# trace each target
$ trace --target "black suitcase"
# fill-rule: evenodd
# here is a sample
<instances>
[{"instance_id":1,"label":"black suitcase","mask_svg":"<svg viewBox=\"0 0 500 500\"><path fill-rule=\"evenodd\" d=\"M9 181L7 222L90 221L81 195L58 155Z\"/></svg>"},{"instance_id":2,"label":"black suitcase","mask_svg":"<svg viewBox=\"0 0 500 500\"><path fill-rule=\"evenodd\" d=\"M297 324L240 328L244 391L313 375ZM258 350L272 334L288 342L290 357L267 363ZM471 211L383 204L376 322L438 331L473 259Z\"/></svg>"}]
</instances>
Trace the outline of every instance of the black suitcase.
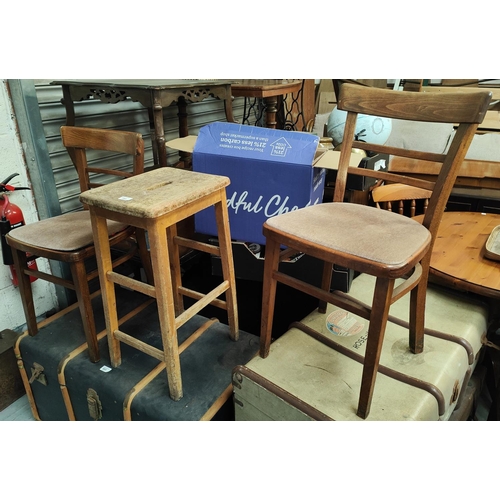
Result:
<instances>
[{"instance_id":1,"label":"black suitcase","mask_svg":"<svg viewBox=\"0 0 500 500\"><path fill-rule=\"evenodd\" d=\"M237 343L229 339L229 327L216 320L197 315L180 328L178 333L184 397L176 403L169 397L166 373L162 362L122 343L122 365L111 370L101 299L98 295L93 301L101 358L98 363L91 363L88 357L78 309L70 307L43 326L35 337L22 335L15 346L20 370L34 416L39 420L202 420L217 419L223 406L231 397L231 372L234 366L248 361L258 352L258 337L241 331ZM141 294L117 287L117 304L122 330L156 347L161 348L158 316L155 302Z\"/></svg>"}]
</instances>

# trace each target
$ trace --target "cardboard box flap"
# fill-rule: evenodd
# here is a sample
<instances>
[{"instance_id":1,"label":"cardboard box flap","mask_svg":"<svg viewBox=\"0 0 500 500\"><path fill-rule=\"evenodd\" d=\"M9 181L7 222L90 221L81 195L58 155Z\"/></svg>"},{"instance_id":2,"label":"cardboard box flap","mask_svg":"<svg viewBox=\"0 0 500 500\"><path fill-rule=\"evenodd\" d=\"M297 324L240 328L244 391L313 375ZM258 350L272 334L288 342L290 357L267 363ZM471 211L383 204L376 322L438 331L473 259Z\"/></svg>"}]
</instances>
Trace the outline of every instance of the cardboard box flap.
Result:
<instances>
[{"instance_id":1,"label":"cardboard box flap","mask_svg":"<svg viewBox=\"0 0 500 500\"><path fill-rule=\"evenodd\" d=\"M335 170L337 170L340 158L340 151L328 150L323 154L314 162L314 166L317 167ZM349 164L349 166L354 167L358 167L360 163L363 159L364 155L357 153L351 153Z\"/></svg>"},{"instance_id":2,"label":"cardboard box flap","mask_svg":"<svg viewBox=\"0 0 500 500\"><path fill-rule=\"evenodd\" d=\"M319 138L312 134L301 132L289 131L221 122L213 122L201 128L193 152L195 158L198 152L225 157L243 157L249 160L271 162L275 165L280 162L290 165L311 166L319 143Z\"/></svg>"},{"instance_id":3,"label":"cardboard box flap","mask_svg":"<svg viewBox=\"0 0 500 500\"><path fill-rule=\"evenodd\" d=\"M188 153L193 153L198 136L192 135L173 139L166 142L167 147L180 151ZM319 143L314 156L313 165L323 168L334 168L330 166L333 165L337 169L339 153L334 151L335 155L330 156L323 160L326 167L322 165L316 165L319 158L329 151L325 146ZM356 153L356 157L362 158L362 156ZM350 161L354 161L352 156Z\"/></svg>"},{"instance_id":4,"label":"cardboard box flap","mask_svg":"<svg viewBox=\"0 0 500 500\"><path fill-rule=\"evenodd\" d=\"M166 146L183 152L191 153L194 151L194 147L197 140L197 136L190 135L183 137L174 139L166 142Z\"/></svg>"}]
</instances>

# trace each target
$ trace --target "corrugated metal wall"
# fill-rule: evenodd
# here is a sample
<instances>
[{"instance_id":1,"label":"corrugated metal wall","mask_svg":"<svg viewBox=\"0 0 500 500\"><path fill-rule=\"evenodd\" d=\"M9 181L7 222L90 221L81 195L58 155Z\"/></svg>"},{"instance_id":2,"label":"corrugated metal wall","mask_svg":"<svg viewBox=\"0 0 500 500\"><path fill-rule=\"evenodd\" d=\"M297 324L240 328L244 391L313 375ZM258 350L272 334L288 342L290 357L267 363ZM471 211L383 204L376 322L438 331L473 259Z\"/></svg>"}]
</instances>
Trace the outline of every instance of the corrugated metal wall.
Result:
<instances>
[{"instance_id":1,"label":"corrugated metal wall","mask_svg":"<svg viewBox=\"0 0 500 500\"><path fill-rule=\"evenodd\" d=\"M61 102L62 90L60 86L49 85L51 80L35 80L35 88L54 177L62 213L78 210L82 207L78 199L80 190L75 169L62 143L60 135L60 127L65 124L66 116L65 109ZM120 102L116 104L103 103L99 101L85 101L75 103L76 126L80 126L137 131L145 136L146 157L145 166L153 166L153 158L147 110L140 104L130 101ZM189 134L197 134L201 126L216 121L226 121L223 101L210 98L198 103L192 103L187 106ZM176 105L164 109L164 123L166 141L178 137L179 124ZM113 154L99 153L89 153L89 160L104 167L106 162L116 161ZM236 121L241 122L243 114L244 98L238 98L233 100L233 111ZM173 150L168 150L168 165L174 164L178 158L178 153ZM122 169L127 170L131 166L124 163Z\"/></svg>"}]
</instances>

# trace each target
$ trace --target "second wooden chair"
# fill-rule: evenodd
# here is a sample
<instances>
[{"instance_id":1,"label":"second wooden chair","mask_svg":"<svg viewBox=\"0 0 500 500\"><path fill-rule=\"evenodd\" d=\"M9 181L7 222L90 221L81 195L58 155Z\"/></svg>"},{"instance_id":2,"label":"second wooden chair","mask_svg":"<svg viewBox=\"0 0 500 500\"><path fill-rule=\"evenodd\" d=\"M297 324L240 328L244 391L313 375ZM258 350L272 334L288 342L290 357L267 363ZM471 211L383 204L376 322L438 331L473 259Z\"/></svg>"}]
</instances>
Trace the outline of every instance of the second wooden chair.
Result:
<instances>
[{"instance_id":1,"label":"second wooden chair","mask_svg":"<svg viewBox=\"0 0 500 500\"><path fill-rule=\"evenodd\" d=\"M320 312L326 312L326 303L331 303L369 321L366 354L364 358L357 413L363 419L369 414L390 305L410 291L409 343L412 353L421 353L423 349L425 302L431 252L443 211L460 166L479 123L483 120L491 98L490 92L458 93L442 95L371 88L343 83L337 106L347 114L333 202L311 206L270 218L265 222L263 230L266 240L261 329L261 357L267 357L270 351L275 298L278 281L320 299ZM447 154L434 154L389 147L354 140L357 115L361 114L425 122L459 123L458 128ZM420 188L432 190L432 195L422 224L408 217L373 207L344 202L347 173L373 177L392 182L403 182ZM348 167L349 159L352 148L442 163L441 171L435 184L386 172ZM325 261L322 288L315 287L288 276L278 270L280 248L284 246ZM364 306L350 299L348 295L330 291L333 264L377 277L372 304ZM403 280L396 285L398 278Z\"/></svg>"},{"instance_id":2,"label":"second wooden chair","mask_svg":"<svg viewBox=\"0 0 500 500\"><path fill-rule=\"evenodd\" d=\"M9 232L5 238L12 249L19 282L19 290L26 318L28 331L31 336L38 334L38 327L30 276L46 280L75 291L81 315L89 356L92 362L97 362L100 358L90 291L89 282L98 276L97 267L87 269L86 263L96 257L89 211L83 210L45 219L17 228ZM84 192L101 184L96 183L95 177L99 175L108 179L122 179L142 173L144 169L144 144L141 134L131 132L63 126L61 132L63 143L68 150L76 168L81 191ZM106 230L112 248L122 244L127 250L120 252L113 261L114 268L137 255L138 241L142 262L147 276L151 276L151 266L143 231L136 229L125 224L111 222ZM99 168L91 166L87 160L88 150L106 151L128 155L132 163L130 172L111 168ZM71 273L71 279L28 268L26 254L51 260L68 263Z\"/></svg>"}]
</instances>

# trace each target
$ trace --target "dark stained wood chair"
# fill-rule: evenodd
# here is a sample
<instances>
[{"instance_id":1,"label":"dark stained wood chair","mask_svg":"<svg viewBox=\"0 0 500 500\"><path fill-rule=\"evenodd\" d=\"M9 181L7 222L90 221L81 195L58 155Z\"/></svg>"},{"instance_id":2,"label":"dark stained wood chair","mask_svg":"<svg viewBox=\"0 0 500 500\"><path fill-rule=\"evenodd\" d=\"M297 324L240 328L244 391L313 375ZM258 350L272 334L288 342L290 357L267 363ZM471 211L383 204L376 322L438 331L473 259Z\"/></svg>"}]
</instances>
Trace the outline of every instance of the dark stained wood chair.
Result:
<instances>
[{"instance_id":1,"label":"dark stained wood chair","mask_svg":"<svg viewBox=\"0 0 500 500\"><path fill-rule=\"evenodd\" d=\"M97 268L88 272L86 262L95 257L95 251L89 211L85 209L81 211L69 213L28 224L10 231L6 237L8 244L12 247L16 271L19 278L19 290L26 318L28 331L31 336L38 334L38 329L31 285L30 275L74 290L77 297L90 358L92 362L97 362L100 357L89 288L89 282L98 276ZM63 126L61 132L63 143L68 150L78 173L79 184L82 192L100 185L95 179L117 180L139 174L144 171L144 143L141 135L132 132ZM113 263L115 267L125 262L137 254L138 249L147 276L151 279L151 267L144 232L123 224L111 222L107 227L111 246L121 245L121 249ZM98 150L129 155L132 161L132 171L128 172L111 168L96 168L87 162L87 150ZM27 265L26 252L34 256L67 263L71 272L71 280L40 271L30 269ZM124 165L119 160L117 165Z\"/></svg>"},{"instance_id":2,"label":"dark stained wood chair","mask_svg":"<svg viewBox=\"0 0 500 500\"><path fill-rule=\"evenodd\" d=\"M483 91L442 95L371 88L349 84L342 84L337 106L347 114L333 202L311 206L270 218L264 223L263 232L266 237L266 249L264 270L260 357L267 357L271 347L272 327L277 283L281 282L318 298L320 311L325 313L328 302L370 321L357 412L358 417L366 418L369 414L390 305L410 291L409 343L412 353L423 352L424 313L431 251L445 206L461 164L479 123L484 119L492 93ZM446 154L438 154L407 150L353 140L358 113L413 121L459 123L451 146ZM347 173L372 177L386 181L403 183L433 191L422 224L408 217L374 207L344 202ZM400 176L393 173L348 167L350 153L353 148L441 163L442 167L436 183ZM313 256L325 262L322 287L315 287L277 271L282 246ZM330 292L333 263L376 277L372 305L361 305L342 292ZM404 278L396 287L395 279Z\"/></svg>"}]
</instances>

